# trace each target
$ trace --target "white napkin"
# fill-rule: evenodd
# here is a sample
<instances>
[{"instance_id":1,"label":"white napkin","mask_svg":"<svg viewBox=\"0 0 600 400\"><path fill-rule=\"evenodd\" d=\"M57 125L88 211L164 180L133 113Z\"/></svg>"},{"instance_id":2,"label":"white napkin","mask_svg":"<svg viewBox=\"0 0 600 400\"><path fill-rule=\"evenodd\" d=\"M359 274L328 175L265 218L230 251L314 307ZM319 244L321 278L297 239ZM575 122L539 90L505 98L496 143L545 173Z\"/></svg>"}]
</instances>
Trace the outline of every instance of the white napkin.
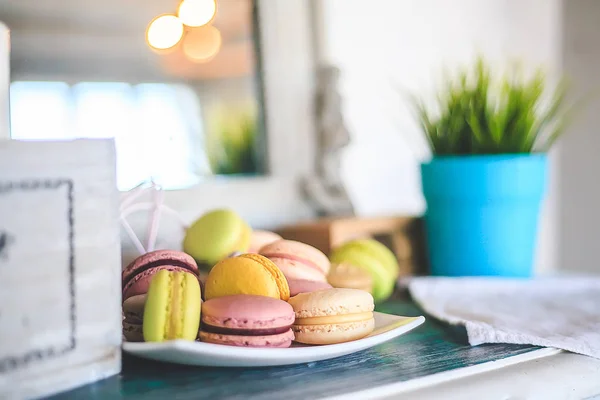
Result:
<instances>
[{"instance_id":1,"label":"white napkin","mask_svg":"<svg viewBox=\"0 0 600 400\"><path fill-rule=\"evenodd\" d=\"M424 277L411 279L408 283L409 290L414 300L429 314L441 320L454 324L461 324L466 327L469 343L475 345L486 343L505 343L526 344L557 348L594 357L600 359L600 278L564 277L542 278L530 280L490 278L442 278Z\"/></svg>"}]
</instances>

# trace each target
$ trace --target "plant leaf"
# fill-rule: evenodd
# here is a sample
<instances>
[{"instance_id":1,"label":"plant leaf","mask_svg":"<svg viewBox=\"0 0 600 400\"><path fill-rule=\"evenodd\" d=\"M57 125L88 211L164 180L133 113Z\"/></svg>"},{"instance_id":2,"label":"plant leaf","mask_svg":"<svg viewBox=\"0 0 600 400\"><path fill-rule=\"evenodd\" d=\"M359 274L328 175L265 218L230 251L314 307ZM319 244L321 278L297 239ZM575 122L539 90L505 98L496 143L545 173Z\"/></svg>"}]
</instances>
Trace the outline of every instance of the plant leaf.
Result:
<instances>
[{"instance_id":1,"label":"plant leaf","mask_svg":"<svg viewBox=\"0 0 600 400\"><path fill-rule=\"evenodd\" d=\"M436 96L440 115L434 119L421 100L413 99L424 132L434 155L451 154L475 154L526 153L542 149L546 152L563 132L572 119L572 112L563 111L568 86L561 82L551 94L551 100L547 107L543 109L544 94L547 90L546 77L542 70L538 69L530 79L524 79L521 68L515 68L511 76L507 75L500 79L494 78L488 65L480 55L476 59L472 69L460 68L452 80L446 72L443 88Z\"/></svg>"}]
</instances>

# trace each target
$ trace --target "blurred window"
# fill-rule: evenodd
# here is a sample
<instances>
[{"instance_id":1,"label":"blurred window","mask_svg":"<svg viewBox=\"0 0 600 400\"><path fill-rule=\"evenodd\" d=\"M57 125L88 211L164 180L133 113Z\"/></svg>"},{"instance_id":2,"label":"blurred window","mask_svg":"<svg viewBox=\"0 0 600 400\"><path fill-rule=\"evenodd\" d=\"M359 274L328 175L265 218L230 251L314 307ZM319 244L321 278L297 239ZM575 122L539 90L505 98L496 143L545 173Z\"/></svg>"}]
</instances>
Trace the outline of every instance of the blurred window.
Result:
<instances>
[{"instance_id":1,"label":"blurred window","mask_svg":"<svg viewBox=\"0 0 600 400\"><path fill-rule=\"evenodd\" d=\"M15 81L11 85L11 135L13 139L28 140L66 140L78 138L115 138L117 152L118 184L120 190L127 190L151 178L171 189L189 186L198 182L199 175L209 171L205 153L200 154L194 149L203 148L192 142L202 136L202 124L198 97L192 89L184 85L159 83L135 84L112 82L82 82L72 85L62 82Z\"/></svg>"}]
</instances>

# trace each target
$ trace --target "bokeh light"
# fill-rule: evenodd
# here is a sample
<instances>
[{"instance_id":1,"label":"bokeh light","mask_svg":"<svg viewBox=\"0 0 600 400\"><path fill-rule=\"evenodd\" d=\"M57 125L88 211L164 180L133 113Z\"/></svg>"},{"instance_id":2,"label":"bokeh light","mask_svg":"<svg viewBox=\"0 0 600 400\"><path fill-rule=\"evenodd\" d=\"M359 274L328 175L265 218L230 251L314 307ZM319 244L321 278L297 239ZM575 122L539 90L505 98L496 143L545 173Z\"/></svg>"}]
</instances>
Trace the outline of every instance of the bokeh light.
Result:
<instances>
[{"instance_id":1,"label":"bokeh light","mask_svg":"<svg viewBox=\"0 0 600 400\"><path fill-rule=\"evenodd\" d=\"M215 0L183 0L179 7L178 14L181 21L186 25L192 27L200 27L205 25L212 21L212 20L216 14L217 5Z\"/></svg>"},{"instance_id":2,"label":"bokeh light","mask_svg":"<svg viewBox=\"0 0 600 400\"><path fill-rule=\"evenodd\" d=\"M221 32L213 26L204 26L199 28L195 28L188 33L184 39L183 44L183 53L191 60L197 62L206 62L211 60L219 52L222 42Z\"/></svg>"},{"instance_id":3,"label":"bokeh light","mask_svg":"<svg viewBox=\"0 0 600 400\"><path fill-rule=\"evenodd\" d=\"M146 35L148 44L153 48L160 50L168 49L176 45L182 38L184 31L184 26L180 19L174 15L163 15L156 18L149 24Z\"/></svg>"}]
</instances>

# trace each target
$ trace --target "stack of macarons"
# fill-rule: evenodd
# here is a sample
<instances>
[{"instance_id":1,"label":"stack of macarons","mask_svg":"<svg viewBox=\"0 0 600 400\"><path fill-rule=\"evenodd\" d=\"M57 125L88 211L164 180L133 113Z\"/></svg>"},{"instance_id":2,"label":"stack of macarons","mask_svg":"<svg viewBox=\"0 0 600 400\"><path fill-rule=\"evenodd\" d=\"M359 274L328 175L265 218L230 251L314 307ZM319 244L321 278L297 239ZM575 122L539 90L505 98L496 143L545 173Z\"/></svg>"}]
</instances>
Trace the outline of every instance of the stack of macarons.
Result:
<instances>
[{"instance_id":1,"label":"stack of macarons","mask_svg":"<svg viewBox=\"0 0 600 400\"><path fill-rule=\"evenodd\" d=\"M373 297L367 292L355 289L335 289L325 285L319 290L312 290L290 297L290 290L288 280L276 260L282 261L280 257L269 258L258 254L244 254L237 257L232 257L222 260L211 269L205 284L205 301L202 307L202 320L199 337L203 341L228 345L262 347L289 347L292 341L308 344L328 344L339 343L364 337L372 331L374 326L373 313L374 304ZM269 254L286 255L283 260L290 260L287 253L269 253ZM296 242L291 247L307 250ZM282 250L281 243L274 242L279 245L273 248ZM324 281L314 281L324 285Z\"/></svg>"},{"instance_id":2,"label":"stack of macarons","mask_svg":"<svg viewBox=\"0 0 600 400\"><path fill-rule=\"evenodd\" d=\"M157 250L138 257L129 264L122 272L123 328L123 334L128 341L144 341L143 326L148 293L156 275L162 272L178 273L189 275L198 286L198 294L201 290L198 275L198 268L193 258L184 252L171 250Z\"/></svg>"},{"instance_id":3,"label":"stack of macarons","mask_svg":"<svg viewBox=\"0 0 600 400\"><path fill-rule=\"evenodd\" d=\"M398 265L393 253L377 241L368 239L355 240L336 247L329 257L315 247L297 241L285 240L274 232L254 230L232 210L219 209L205 213L187 229L182 251L160 250L140 256L123 270L123 333L127 341L198 340L215 344L252 347L288 347L294 342L313 345L338 343L363 338L374 330L374 303L389 298L398 274Z\"/></svg>"},{"instance_id":4,"label":"stack of macarons","mask_svg":"<svg viewBox=\"0 0 600 400\"><path fill-rule=\"evenodd\" d=\"M287 302L290 296L288 283L281 270L269 259L258 254L249 253L223 259L213 267L208 275L205 285L205 299L199 336L201 341L217 344L250 347L289 347L294 338L291 328L294 321L294 311Z\"/></svg>"},{"instance_id":5,"label":"stack of macarons","mask_svg":"<svg viewBox=\"0 0 600 400\"><path fill-rule=\"evenodd\" d=\"M243 254L222 260L211 269L206 280L204 293L206 301L202 302L201 289L197 276L189 271L164 267L155 272L150 280L146 293L129 296L124 303L124 335L128 341L160 342L167 340L198 340L209 343L234 346L278 348L289 347L293 341L308 344L332 344L361 338L373 331L373 298L369 293L361 290L328 288L301 294L290 298L287 280L277 265L267 258L257 254ZM134 265L138 265L146 257L142 256Z\"/></svg>"}]
</instances>

